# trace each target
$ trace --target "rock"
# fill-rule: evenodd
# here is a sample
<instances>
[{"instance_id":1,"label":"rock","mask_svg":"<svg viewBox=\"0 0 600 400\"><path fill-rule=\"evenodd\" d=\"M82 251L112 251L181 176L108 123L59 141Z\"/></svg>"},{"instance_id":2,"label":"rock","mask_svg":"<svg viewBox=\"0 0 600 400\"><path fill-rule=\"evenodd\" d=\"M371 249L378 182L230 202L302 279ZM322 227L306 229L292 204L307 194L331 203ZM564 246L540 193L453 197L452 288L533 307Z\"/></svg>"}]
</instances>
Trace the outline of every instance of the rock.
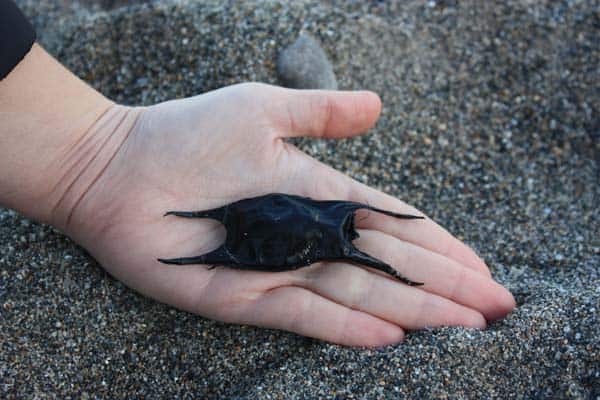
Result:
<instances>
[{"instance_id":1,"label":"rock","mask_svg":"<svg viewBox=\"0 0 600 400\"><path fill-rule=\"evenodd\" d=\"M299 89L327 89L336 90L338 86L332 65L324 51L321 47L317 40L308 34L302 33L293 44L283 50L280 55L278 60L277 67L279 77L284 86Z\"/></svg>"}]
</instances>

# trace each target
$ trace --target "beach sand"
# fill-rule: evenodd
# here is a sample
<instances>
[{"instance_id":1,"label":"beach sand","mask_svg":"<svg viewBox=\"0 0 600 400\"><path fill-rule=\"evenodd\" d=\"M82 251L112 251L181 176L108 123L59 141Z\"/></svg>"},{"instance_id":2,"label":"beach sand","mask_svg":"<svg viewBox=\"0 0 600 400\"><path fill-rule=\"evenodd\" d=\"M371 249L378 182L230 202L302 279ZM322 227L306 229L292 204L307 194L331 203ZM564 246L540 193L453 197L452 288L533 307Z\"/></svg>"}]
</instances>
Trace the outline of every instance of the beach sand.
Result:
<instances>
[{"instance_id":1,"label":"beach sand","mask_svg":"<svg viewBox=\"0 0 600 400\"><path fill-rule=\"evenodd\" d=\"M372 89L381 95L385 109L377 126L366 136L340 141L299 140L298 145L308 153L359 180L413 204L470 245L486 260L495 278L513 292L519 306L506 319L492 323L485 331L450 327L409 333L404 343L379 349L344 348L280 331L218 323L161 304L137 294L108 275L84 250L50 227L34 223L9 210L0 210L0 398L221 398L246 399L331 398L553 398L600 399L600 70L600 9L598 1L428 1L356 2L198 1L164 1L159 3L87 0L83 2L18 0L36 27L40 43L81 78L115 101L138 106L193 95L238 82L257 81L277 84L276 64L278 53L304 31L316 37L330 57L340 89Z\"/></svg>"}]
</instances>

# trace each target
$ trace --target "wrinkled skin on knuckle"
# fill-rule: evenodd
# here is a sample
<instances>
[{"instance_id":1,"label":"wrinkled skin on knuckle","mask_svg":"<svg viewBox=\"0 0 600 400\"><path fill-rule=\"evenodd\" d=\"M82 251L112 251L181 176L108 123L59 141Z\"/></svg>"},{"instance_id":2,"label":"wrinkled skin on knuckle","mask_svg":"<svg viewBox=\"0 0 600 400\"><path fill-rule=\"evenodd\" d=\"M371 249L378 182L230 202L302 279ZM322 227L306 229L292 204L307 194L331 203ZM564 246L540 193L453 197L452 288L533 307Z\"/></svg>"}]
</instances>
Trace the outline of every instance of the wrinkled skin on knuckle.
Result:
<instances>
[{"instance_id":1,"label":"wrinkled skin on knuckle","mask_svg":"<svg viewBox=\"0 0 600 400\"><path fill-rule=\"evenodd\" d=\"M194 300L194 305L191 311L197 314L224 322L231 323L245 323L250 309L256 299L260 297L260 292L254 290L250 288L238 287L227 288L223 287L223 283L218 278L213 280L210 284L206 286L204 291L196 293ZM239 282L240 280L231 279L230 282Z\"/></svg>"},{"instance_id":2,"label":"wrinkled skin on knuckle","mask_svg":"<svg viewBox=\"0 0 600 400\"><path fill-rule=\"evenodd\" d=\"M313 123L312 130L315 134L328 132L334 112L334 102L329 96L313 95L310 99L310 111L314 118L312 119Z\"/></svg>"},{"instance_id":3,"label":"wrinkled skin on knuckle","mask_svg":"<svg viewBox=\"0 0 600 400\"><path fill-rule=\"evenodd\" d=\"M370 273L366 270L357 268L353 273L347 274L348 278L345 281L344 289L347 293L348 301L348 305L350 308L359 310L366 308L372 294L372 289L375 275Z\"/></svg>"}]
</instances>

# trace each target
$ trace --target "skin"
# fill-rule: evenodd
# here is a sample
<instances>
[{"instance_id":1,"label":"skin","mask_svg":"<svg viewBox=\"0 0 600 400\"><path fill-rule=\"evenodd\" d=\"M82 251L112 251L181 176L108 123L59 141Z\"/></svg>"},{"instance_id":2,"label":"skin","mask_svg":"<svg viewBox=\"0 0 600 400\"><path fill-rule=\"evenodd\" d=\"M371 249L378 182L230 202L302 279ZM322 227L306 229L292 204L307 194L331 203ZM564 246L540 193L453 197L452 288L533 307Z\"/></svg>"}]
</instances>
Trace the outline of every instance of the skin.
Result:
<instances>
[{"instance_id":1,"label":"skin","mask_svg":"<svg viewBox=\"0 0 600 400\"><path fill-rule=\"evenodd\" d=\"M134 289L161 302L217 320L281 329L339 344L354 346L381 346L402 341L407 330L441 326L486 327L486 321L502 318L516 306L511 293L493 280L485 263L470 249L430 219L398 221L386 215L357 213L357 227L361 237L353 243L360 249L396 267L402 275L426 285L413 288L372 270L337 262L323 262L299 270L277 273L237 270L221 267L210 270L204 265L176 266L161 264L156 259L203 254L217 247L224 241L225 229L213 220L162 218L166 210L207 210L244 198L275 192L287 193L319 199L350 200L401 213L424 215L419 211L399 200L360 183L304 154L283 139L300 136L339 139L366 132L378 120L382 101L373 92L300 91L253 83L236 85L186 99L170 101L144 108L116 105L78 79L36 44L18 66L0 84L0 203L38 221L53 224L90 252L110 273Z\"/></svg>"}]
</instances>

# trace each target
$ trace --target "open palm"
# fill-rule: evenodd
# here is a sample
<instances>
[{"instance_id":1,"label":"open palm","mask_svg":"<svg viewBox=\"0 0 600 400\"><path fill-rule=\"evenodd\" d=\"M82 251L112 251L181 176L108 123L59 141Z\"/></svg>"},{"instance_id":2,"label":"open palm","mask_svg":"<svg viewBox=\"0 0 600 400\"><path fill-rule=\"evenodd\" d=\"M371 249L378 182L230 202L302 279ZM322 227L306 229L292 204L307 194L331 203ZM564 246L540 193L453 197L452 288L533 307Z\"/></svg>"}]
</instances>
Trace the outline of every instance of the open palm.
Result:
<instances>
[{"instance_id":1,"label":"open palm","mask_svg":"<svg viewBox=\"0 0 600 400\"><path fill-rule=\"evenodd\" d=\"M357 247L395 267L403 276L426 284L419 287L411 287L389 277L362 267L342 262L323 262L293 271L275 273L237 270L224 267L209 269L203 265L174 266L160 263L156 259L200 255L218 247L225 238L224 228L216 221L204 219L163 218L164 212L170 210L202 210L214 208L245 198L276 192L294 194L319 199L350 200L401 213L423 214L401 201L366 186L311 158L283 139L295 136L342 138L364 132L376 122L381 106L377 96L368 92L295 91L261 84L241 84L187 99L171 101L146 108L114 107L106 113L118 118L134 114L137 121L125 135L122 143L70 216L67 231L79 242L113 275L144 294L183 309L217 320L283 329L341 344L377 346L402 341L404 330L445 325L485 327L486 321L502 317L514 307L514 301L509 292L492 280L485 264L468 248L431 220L401 220L375 213L359 215L356 224L361 237L355 241Z\"/></svg>"}]
</instances>

